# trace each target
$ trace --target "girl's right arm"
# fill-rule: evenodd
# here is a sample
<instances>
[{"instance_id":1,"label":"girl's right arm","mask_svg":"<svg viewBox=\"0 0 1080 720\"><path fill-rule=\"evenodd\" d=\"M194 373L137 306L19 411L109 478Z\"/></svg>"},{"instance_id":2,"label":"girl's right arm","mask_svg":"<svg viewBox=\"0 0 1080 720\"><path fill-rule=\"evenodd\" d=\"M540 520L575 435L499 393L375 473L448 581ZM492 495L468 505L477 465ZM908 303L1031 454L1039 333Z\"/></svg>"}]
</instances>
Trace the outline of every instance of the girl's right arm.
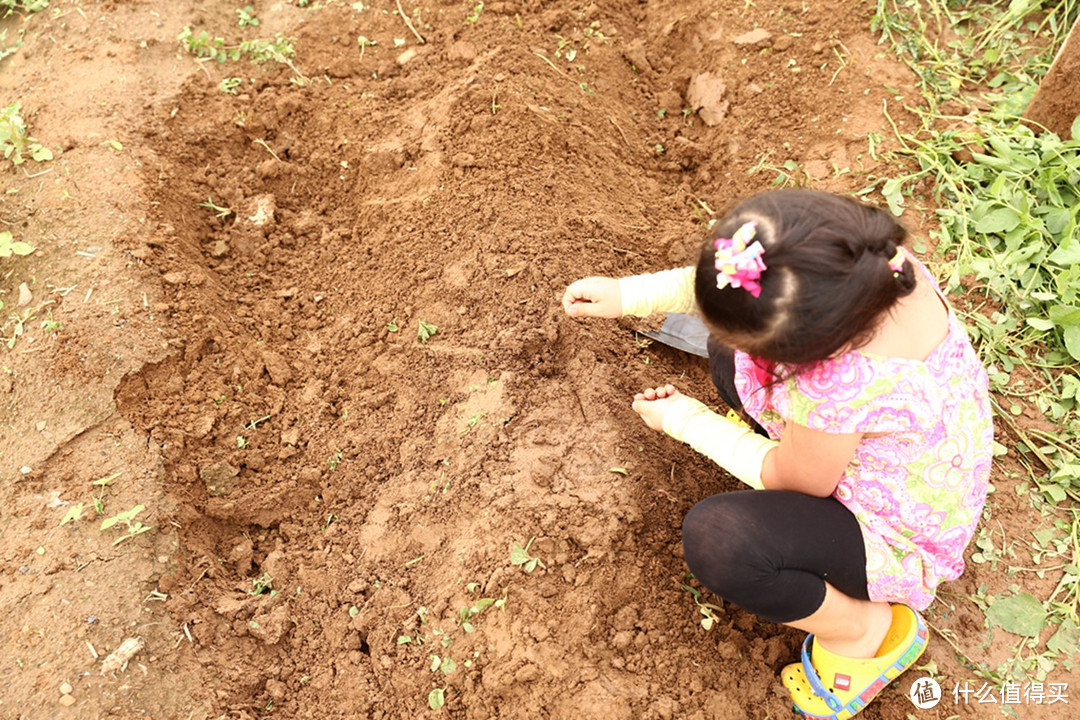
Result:
<instances>
[{"instance_id":1,"label":"girl's right arm","mask_svg":"<svg viewBox=\"0 0 1080 720\"><path fill-rule=\"evenodd\" d=\"M691 266L671 270L616 279L603 277L591 277L576 281L569 286L563 296L562 303L567 314L576 317L593 317L616 318L627 315L644 317L656 312L695 313L697 308L694 290L695 268Z\"/></svg>"}]
</instances>

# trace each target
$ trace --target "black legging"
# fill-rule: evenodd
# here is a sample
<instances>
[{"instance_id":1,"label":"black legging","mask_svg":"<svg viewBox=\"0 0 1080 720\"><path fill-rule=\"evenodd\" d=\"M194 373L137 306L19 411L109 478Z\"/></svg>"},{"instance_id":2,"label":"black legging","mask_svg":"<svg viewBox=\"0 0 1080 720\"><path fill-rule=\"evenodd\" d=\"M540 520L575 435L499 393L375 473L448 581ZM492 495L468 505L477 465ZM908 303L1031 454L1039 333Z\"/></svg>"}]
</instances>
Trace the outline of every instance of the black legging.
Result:
<instances>
[{"instance_id":1,"label":"black legging","mask_svg":"<svg viewBox=\"0 0 1080 720\"><path fill-rule=\"evenodd\" d=\"M714 593L767 620L783 624L810 616L824 601L826 581L850 597L868 599L864 544L860 527L853 515L834 497L820 498L793 491L750 490L713 495L694 506L683 521L683 542L686 561L696 578ZM715 341L710 341L710 370L722 398L736 411L743 409L734 386L734 366L731 351Z\"/></svg>"}]
</instances>

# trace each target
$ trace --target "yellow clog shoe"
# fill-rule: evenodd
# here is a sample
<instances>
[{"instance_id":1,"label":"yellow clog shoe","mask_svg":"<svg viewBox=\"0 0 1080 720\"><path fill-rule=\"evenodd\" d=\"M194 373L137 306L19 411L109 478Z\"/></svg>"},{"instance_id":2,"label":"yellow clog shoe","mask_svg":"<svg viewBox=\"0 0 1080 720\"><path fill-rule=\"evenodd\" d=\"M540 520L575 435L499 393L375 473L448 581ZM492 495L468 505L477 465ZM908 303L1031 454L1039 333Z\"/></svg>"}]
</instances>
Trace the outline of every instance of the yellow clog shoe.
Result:
<instances>
[{"instance_id":1,"label":"yellow clog shoe","mask_svg":"<svg viewBox=\"0 0 1080 720\"><path fill-rule=\"evenodd\" d=\"M787 665L781 672L782 683L789 689L796 712L808 718L826 720L846 720L859 712L881 692L885 686L913 665L925 650L928 635L925 623L916 611L905 605L896 604L891 606L893 617L892 624L876 656L868 659L847 658L833 653L817 643L812 634L803 642L801 662Z\"/></svg>"}]
</instances>

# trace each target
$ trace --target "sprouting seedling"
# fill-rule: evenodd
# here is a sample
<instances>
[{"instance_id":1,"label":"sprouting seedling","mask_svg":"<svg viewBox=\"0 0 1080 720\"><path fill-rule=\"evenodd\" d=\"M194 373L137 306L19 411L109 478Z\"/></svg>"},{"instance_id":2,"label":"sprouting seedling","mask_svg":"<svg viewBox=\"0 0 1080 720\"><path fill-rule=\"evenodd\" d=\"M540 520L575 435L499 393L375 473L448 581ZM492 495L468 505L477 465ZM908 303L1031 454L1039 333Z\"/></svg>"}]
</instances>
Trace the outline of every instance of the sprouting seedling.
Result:
<instances>
[{"instance_id":1,"label":"sprouting seedling","mask_svg":"<svg viewBox=\"0 0 1080 720\"><path fill-rule=\"evenodd\" d=\"M462 430L462 434L466 434L480 422L487 414L481 411L477 411L472 413L471 413L466 422L466 427Z\"/></svg>"},{"instance_id":2,"label":"sprouting seedling","mask_svg":"<svg viewBox=\"0 0 1080 720\"><path fill-rule=\"evenodd\" d=\"M235 95L238 93L238 89L242 82L242 79L238 77L228 77L223 79L219 84L219 89L228 94Z\"/></svg>"},{"instance_id":3,"label":"sprouting seedling","mask_svg":"<svg viewBox=\"0 0 1080 720\"><path fill-rule=\"evenodd\" d=\"M252 580L253 588L249 592L250 595L257 596L269 593L272 597L276 592L273 587L273 578L269 573L265 572L258 577Z\"/></svg>"},{"instance_id":4,"label":"sprouting seedling","mask_svg":"<svg viewBox=\"0 0 1080 720\"><path fill-rule=\"evenodd\" d=\"M695 588L687 584L682 584L681 587L690 593L702 616L701 623L702 627L707 631L711 629L718 620L717 612L723 612L723 608L713 604L701 601L703 594ZM691 579L694 575L687 573L687 579Z\"/></svg>"},{"instance_id":5,"label":"sprouting seedling","mask_svg":"<svg viewBox=\"0 0 1080 720\"><path fill-rule=\"evenodd\" d=\"M135 519L145 508L143 505L139 504L126 511L124 511L102 521L100 530L104 531L121 524L126 527L126 532L112 543L114 546L126 540L148 531L150 527Z\"/></svg>"},{"instance_id":6,"label":"sprouting seedling","mask_svg":"<svg viewBox=\"0 0 1080 720\"><path fill-rule=\"evenodd\" d=\"M519 566L527 573L533 572L538 567L547 568L539 558L534 557L529 554L529 549L535 539L534 535L523 548L517 541L513 543L510 556L510 561L512 565Z\"/></svg>"},{"instance_id":7,"label":"sprouting seedling","mask_svg":"<svg viewBox=\"0 0 1080 720\"><path fill-rule=\"evenodd\" d=\"M63 323L52 318L51 309L46 311L46 318L41 321L40 327L47 333L53 333L58 331L63 328Z\"/></svg>"},{"instance_id":8,"label":"sprouting seedling","mask_svg":"<svg viewBox=\"0 0 1080 720\"><path fill-rule=\"evenodd\" d=\"M80 502L74 504L70 507L60 523L60 527L70 522L76 522L81 520L84 507L84 503Z\"/></svg>"},{"instance_id":9,"label":"sprouting seedling","mask_svg":"<svg viewBox=\"0 0 1080 720\"><path fill-rule=\"evenodd\" d=\"M11 255L26 256L31 254L36 250L33 246L27 243L20 241L14 241L11 231L0 231L0 258L5 258L13 256Z\"/></svg>"},{"instance_id":10,"label":"sprouting seedling","mask_svg":"<svg viewBox=\"0 0 1080 720\"><path fill-rule=\"evenodd\" d=\"M367 47L371 47L377 45L377 41L369 39L365 36L358 36L357 43L360 49L360 59L363 60L364 53Z\"/></svg>"},{"instance_id":11,"label":"sprouting seedling","mask_svg":"<svg viewBox=\"0 0 1080 720\"><path fill-rule=\"evenodd\" d=\"M456 663L451 656L441 656L433 654L430 656L431 664L430 668L431 672L441 671L444 675L448 675L452 673L456 670Z\"/></svg>"},{"instance_id":12,"label":"sprouting seedling","mask_svg":"<svg viewBox=\"0 0 1080 720\"><path fill-rule=\"evenodd\" d=\"M207 201L198 204L199 207L205 207L214 211L217 218L222 220L232 213L230 208L220 206L214 203L212 196L209 196Z\"/></svg>"},{"instance_id":13,"label":"sprouting seedling","mask_svg":"<svg viewBox=\"0 0 1080 720\"><path fill-rule=\"evenodd\" d=\"M253 431L257 429L260 424L269 420L271 418L270 414L265 416L252 420L244 426L245 430Z\"/></svg>"},{"instance_id":14,"label":"sprouting seedling","mask_svg":"<svg viewBox=\"0 0 1080 720\"><path fill-rule=\"evenodd\" d=\"M418 338L421 343L425 343L437 333L439 327L420 319L418 329Z\"/></svg>"},{"instance_id":15,"label":"sprouting seedling","mask_svg":"<svg viewBox=\"0 0 1080 720\"><path fill-rule=\"evenodd\" d=\"M469 23L476 23L479 19L484 8L484 4L482 0L479 0L474 6L471 12L466 18Z\"/></svg>"},{"instance_id":16,"label":"sprouting seedling","mask_svg":"<svg viewBox=\"0 0 1080 720\"><path fill-rule=\"evenodd\" d=\"M485 610L489 607L498 603L495 598L480 598L472 606L465 606L460 609L458 613L458 620L461 625L462 629L465 633L472 633L475 631L476 619Z\"/></svg>"}]
</instances>

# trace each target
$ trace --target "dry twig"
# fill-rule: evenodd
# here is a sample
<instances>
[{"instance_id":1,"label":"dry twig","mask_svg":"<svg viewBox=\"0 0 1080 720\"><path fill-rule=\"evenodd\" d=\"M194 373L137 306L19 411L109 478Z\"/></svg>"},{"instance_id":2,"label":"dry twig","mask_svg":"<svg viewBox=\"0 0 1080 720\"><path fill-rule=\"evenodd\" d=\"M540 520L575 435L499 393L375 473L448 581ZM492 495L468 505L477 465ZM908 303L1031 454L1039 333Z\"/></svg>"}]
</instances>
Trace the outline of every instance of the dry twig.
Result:
<instances>
[{"instance_id":1,"label":"dry twig","mask_svg":"<svg viewBox=\"0 0 1080 720\"><path fill-rule=\"evenodd\" d=\"M408 16L403 11L400 0L395 0L396 2L398 12L406 25L421 44L427 43L426 41L420 33L416 29L411 22Z\"/></svg>"}]
</instances>

